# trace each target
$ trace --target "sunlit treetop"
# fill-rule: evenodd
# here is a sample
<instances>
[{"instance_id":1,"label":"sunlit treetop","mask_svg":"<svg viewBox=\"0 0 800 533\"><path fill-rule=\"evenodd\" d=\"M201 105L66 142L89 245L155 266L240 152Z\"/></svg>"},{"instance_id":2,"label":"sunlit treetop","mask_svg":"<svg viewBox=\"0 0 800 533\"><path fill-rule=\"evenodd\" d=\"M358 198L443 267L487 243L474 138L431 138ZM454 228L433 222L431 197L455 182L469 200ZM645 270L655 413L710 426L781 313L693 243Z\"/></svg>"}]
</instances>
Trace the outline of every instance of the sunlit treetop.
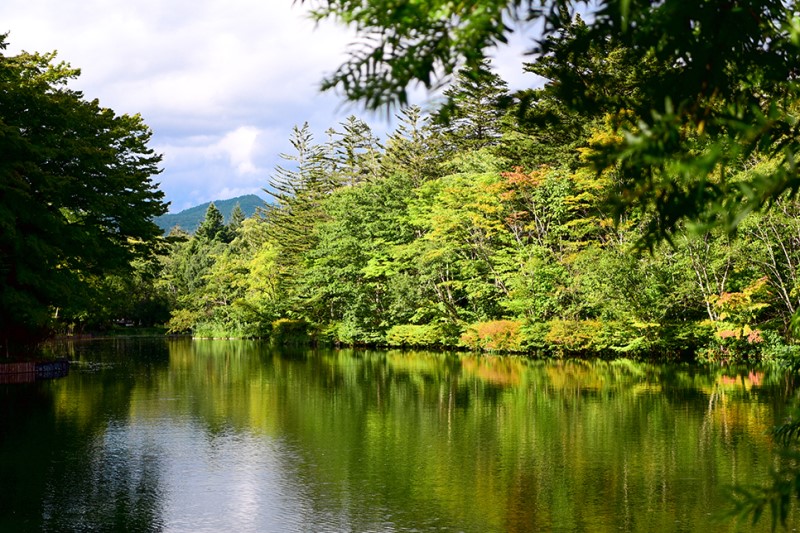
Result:
<instances>
[{"instance_id":1,"label":"sunlit treetop","mask_svg":"<svg viewBox=\"0 0 800 533\"><path fill-rule=\"evenodd\" d=\"M623 141L596 153L591 163L600 171L616 168L620 175L616 199L620 212L633 204L654 215L648 234L656 240L666 238L686 219L701 227L724 225L731 230L746 214L788 190L795 193L800 187L795 165L800 149L797 111L800 40L800 17L797 2L774 0L666 0L659 2L640 0L601 0L594 2L564 0L320 0L305 0L317 19L332 18L355 28L358 36L350 51L350 58L322 83L325 89L338 88L346 98L361 102L370 110L407 104L409 89L419 84L430 89L451 81L456 73L478 72L483 61L514 32L542 28L531 42L531 62L549 61L558 68L536 72L548 76L546 88L573 109L587 114L625 114L630 120L616 122ZM743 163L756 155L778 161L766 176L754 172L742 178ZM599 48L610 54L593 64L585 59ZM578 12L587 23L579 32L573 27ZM620 83L631 92L614 90Z\"/></svg>"}]
</instances>

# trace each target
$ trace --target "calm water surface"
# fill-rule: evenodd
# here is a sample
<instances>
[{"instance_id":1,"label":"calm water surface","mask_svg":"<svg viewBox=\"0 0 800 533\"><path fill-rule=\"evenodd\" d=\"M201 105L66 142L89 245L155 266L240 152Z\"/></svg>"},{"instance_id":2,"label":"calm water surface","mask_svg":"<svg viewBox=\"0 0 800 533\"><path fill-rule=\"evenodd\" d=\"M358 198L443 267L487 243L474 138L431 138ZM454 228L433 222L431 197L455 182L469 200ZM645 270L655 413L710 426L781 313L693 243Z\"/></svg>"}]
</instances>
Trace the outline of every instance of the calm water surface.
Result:
<instances>
[{"instance_id":1,"label":"calm water surface","mask_svg":"<svg viewBox=\"0 0 800 533\"><path fill-rule=\"evenodd\" d=\"M172 531L176 532L389 531L499 532L510 531L616 532L621 531L736 531L732 523L715 521L715 514L726 507L723 488L732 484L765 481L776 452L765 431L781 421L785 405L794 395L788 377L776 371L728 371L629 362L533 361L525 359L419 352L277 351L257 342L131 339L65 344L57 349L75 362L68 378L25 385L0 385L0 531ZM757 529L769 531L769 521L764 519Z\"/></svg>"}]
</instances>

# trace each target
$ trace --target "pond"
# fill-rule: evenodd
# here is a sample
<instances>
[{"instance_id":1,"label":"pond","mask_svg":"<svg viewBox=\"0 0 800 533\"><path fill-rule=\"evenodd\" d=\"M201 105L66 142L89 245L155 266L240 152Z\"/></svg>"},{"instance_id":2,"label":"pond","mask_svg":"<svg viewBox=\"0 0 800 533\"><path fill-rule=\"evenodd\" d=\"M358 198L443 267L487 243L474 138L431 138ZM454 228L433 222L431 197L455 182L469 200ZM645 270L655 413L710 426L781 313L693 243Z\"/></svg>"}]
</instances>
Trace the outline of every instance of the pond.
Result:
<instances>
[{"instance_id":1,"label":"pond","mask_svg":"<svg viewBox=\"0 0 800 533\"><path fill-rule=\"evenodd\" d=\"M618 361L542 361L523 358L394 351L277 350L259 342L174 339L116 339L58 345L54 350L75 362L66 378L0 387L0 531L230 531L234 532L331 531L499 532L512 531L736 531L735 524L715 517L729 507L723 491L728 485L764 482L775 459L775 447L766 432L783 419L785 406L794 393L789 376L774 369L727 370ZM768 516L755 529L769 531ZM797 514L791 515L790 525L800 524Z\"/></svg>"}]
</instances>

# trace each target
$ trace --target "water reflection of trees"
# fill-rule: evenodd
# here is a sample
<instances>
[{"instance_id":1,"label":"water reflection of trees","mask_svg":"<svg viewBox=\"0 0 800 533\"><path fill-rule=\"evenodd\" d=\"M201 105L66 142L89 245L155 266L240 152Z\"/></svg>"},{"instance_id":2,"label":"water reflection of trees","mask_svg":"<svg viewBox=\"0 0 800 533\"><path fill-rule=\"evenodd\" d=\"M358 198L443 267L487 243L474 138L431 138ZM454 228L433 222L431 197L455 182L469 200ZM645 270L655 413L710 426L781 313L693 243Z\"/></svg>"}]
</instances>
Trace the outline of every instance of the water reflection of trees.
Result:
<instances>
[{"instance_id":1,"label":"water reflection of trees","mask_svg":"<svg viewBox=\"0 0 800 533\"><path fill-rule=\"evenodd\" d=\"M422 352L320 351L277 352L260 343L170 340L150 354L142 344L123 357L99 354L109 365L54 384L50 395L56 412L44 426L72 427L89 459L56 476L51 473L45 505L58 506L58 485L74 474L106 488L78 502L76 509L112 494L121 510L157 527L159 518L158 502L133 498L134 494L159 494L159 452L143 441L126 449L114 471L104 470L102 457L113 452L114 436L133 438L108 420L120 420L131 426L151 420L189 420L203 425L210 441L235 433L279 439L297 453L281 455L282 467L299 481L292 489L305 501L307 528L321 520L348 529L457 527L466 530L653 530L696 529L708 523L708 510L723 506L720 485L760 479L771 456L765 430L774 424L791 387L781 372L651 365L632 361L540 361L520 358ZM111 523L113 514L94 516L98 522Z\"/></svg>"},{"instance_id":2,"label":"water reflection of trees","mask_svg":"<svg viewBox=\"0 0 800 533\"><path fill-rule=\"evenodd\" d=\"M775 421L774 403L780 403L782 373L765 371L758 376L692 367L668 367L625 361L536 361L520 358L410 352L328 351L297 353L288 358L268 350L255 357L210 345L171 351L171 369L178 360L206 371L186 374L197 389L212 388L194 408L200 416L219 416L243 430L291 436L301 445L309 461L300 467L303 478L319 480L311 489L319 513L345 513L350 519L377 520L351 496L360 493L377 509L392 509L397 525L412 527L446 515L449 524L482 524L490 529L570 527L598 530L674 527L674 516L690 525L705 523L707 510L723 504L710 486L761 476L769 443L764 433ZM608 506L615 508L614 519L606 524ZM642 504L655 512L636 512Z\"/></svg>"}]
</instances>

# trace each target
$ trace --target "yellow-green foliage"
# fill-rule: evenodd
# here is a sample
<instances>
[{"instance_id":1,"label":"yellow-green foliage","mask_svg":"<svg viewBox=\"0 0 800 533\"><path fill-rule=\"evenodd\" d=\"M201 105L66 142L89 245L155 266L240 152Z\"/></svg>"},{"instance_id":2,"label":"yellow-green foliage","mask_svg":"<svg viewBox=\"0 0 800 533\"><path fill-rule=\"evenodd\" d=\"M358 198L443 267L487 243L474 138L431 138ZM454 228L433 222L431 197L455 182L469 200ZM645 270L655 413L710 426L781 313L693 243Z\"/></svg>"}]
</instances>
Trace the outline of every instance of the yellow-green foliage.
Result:
<instances>
[{"instance_id":1,"label":"yellow-green foliage","mask_svg":"<svg viewBox=\"0 0 800 533\"><path fill-rule=\"evenodd\" d=\"M176 309L171 312L171 317L167 324L169 333L176 334L191 332L198 319L200 314L194 311L187 309Z\"/></svg>"},{"instance_id":2,"label":"yellow-green foliage","mask_svg":"<svg viewBox=\"0 0 800 533\"><path fill-rule=\"evenodd\" d=\"M492 351L514 352L522 350L522 341L520 333L522 322L515 320L497 320L478 323L471 326L461 336L461 344L471 349L477 350Z\"/></svg>"},{"instance_id":3,"label":"yellow-green foliage","mask_svg":"<svg viewBox=\"0 0 800 533\"><path fill-rule=\"evenodd\" d=\"M282 318L272 322L271 342L282 345L307 343L309 339L308 334L308 323L302 320L295 320Z\"/></svg>"},{"instance_id":4,"label":"yellow-green foliage","mask_svg":"<svg viewBox=\"0 0 800 533\"><path fill-rule=\"evenodd\" d=\"M558 349L568 352L583 352L601 349L604 347L598 345L602 337L603 329L603 325L600 321L594 320L554 320L550 322L550 327L549 331L545 337L545 341L550 345Z\"/></svg>"},{"instance_id":5,"label":"yellow-green foliage","mask_svg":"<svg viewBox=\"0 0 800 533\"><path fill-rule=\"evenodd\" d=\"M389 346L406 347L423 347L440 346L445 344L443 332L434 324L426 325L400 325L394 326L386 333L386 342Z\"/></svg>"},{"instance_id":6,"label":"yellow-green foliage","mask_svg":"<svg viewBox=\"0 0 800 533\"><path fill-rule=\"evenodd\" d=\"M745 287L741 292L725 292L717 296L712 296L708 299L718 312L719 320L716 324L719 338L724 339L733 338L738 339L745 338L750 344L762 342L760 331L750 326L755 323L760 312L769 307L768 301L771 297L767 289L769 281L765 276Z\"/></svg>"}]
</instances>

